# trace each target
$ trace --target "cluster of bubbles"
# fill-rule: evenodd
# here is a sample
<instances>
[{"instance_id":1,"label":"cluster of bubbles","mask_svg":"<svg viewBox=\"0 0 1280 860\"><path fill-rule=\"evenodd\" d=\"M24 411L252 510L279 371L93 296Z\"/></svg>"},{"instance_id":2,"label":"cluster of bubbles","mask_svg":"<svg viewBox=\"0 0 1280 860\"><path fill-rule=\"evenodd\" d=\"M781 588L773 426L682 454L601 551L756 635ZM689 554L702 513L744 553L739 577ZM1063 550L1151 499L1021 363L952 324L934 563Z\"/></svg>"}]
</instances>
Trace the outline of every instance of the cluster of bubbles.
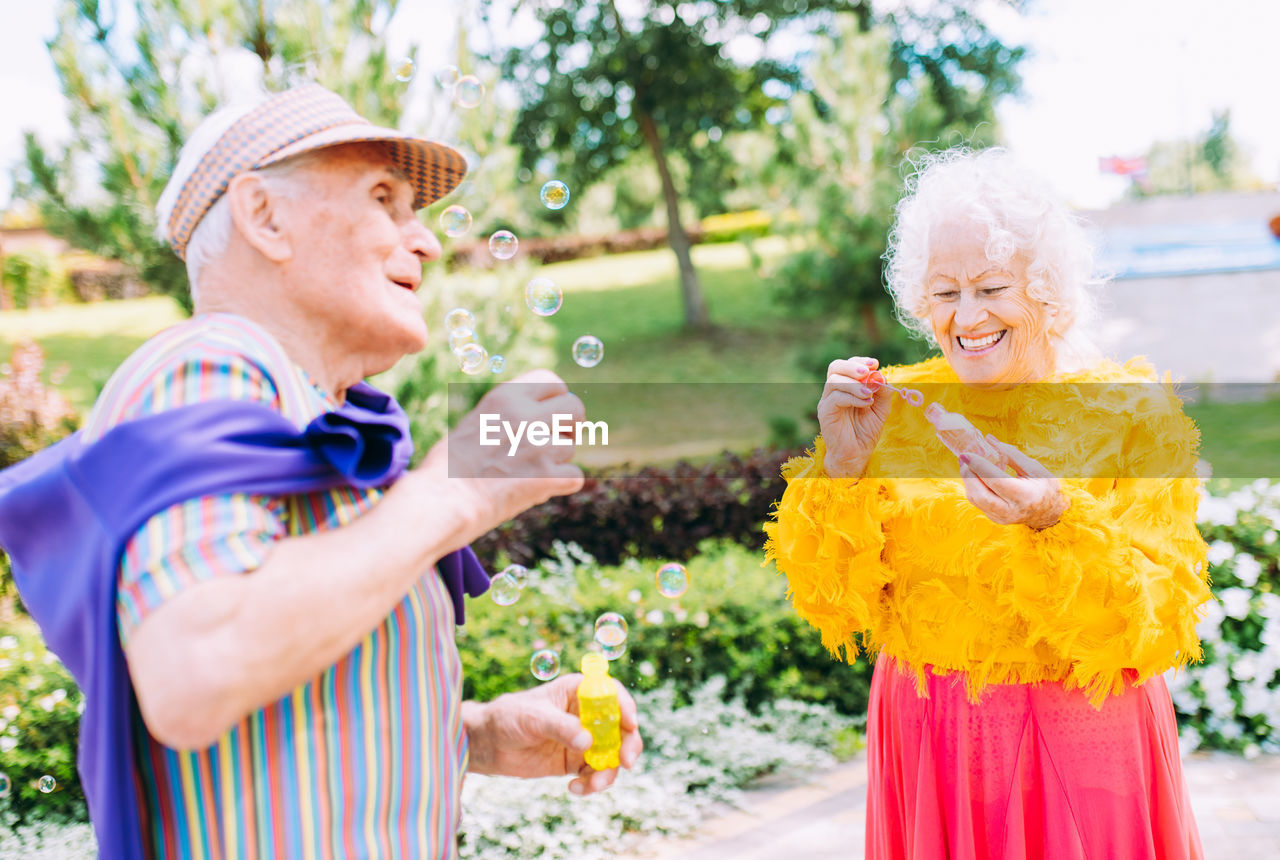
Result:
<instances>
[{"instance_id":1,"label":"cluster of bubbles","mask_svg":"<svg viewBox=\"0 0 1280 860\"><path fill-rule=\"evenodd\" d=\"M521 593L527 582L528 571L524 566L517 564L511 564L491 579L489 592L493 601L502 606L510 606L517 602Z\"/></svg>"},{"instance_id":2,"label":"cluster of bubbles","mask_svg":"<svg viewBox=\"0 0 1280 860\"><path fill-rule=\"evenodd\" d=\"M439 70L435 75L436 82L441 88L447 91L451 90L453 101L457 106L468 109L476 108L483 100L486 89L475 75L463 75L456 66L448 65ZM408 83L413 79L417 71L415 61L410 57L404 57L394 61L392 70L397 82Z\"/></svg>"},{"instance_id":3,"label":"cluster of bubbles","mask_svg":"<svg viewBox=\"0 0 1280 860\"><path fill-rule=\"evenodd\" d=\"M486 349L475 340L476 321L473 313L466 308L458 307L446 313L445 322L450 333L449 338L450 349L457 359L461 370L470 375L478 375L487 370L495 375L505 370L506 360L502 355L497 354L490 356Z\"/></svg>"},{"instance_id":4,"label":"cluster of bubbles","mask_svg":"<svg viewBox=\"0 0 1280 860\"><path fill-rule=\"evenodd\" d=\"M609 611L599 615L594 624L593 638L603 656L612 662L626 654L629 625L624 615L618 612ZM495 603L505 606L515 604L527 580L528 572L522 565L512 564L491 579L490 594ZM655 575L656 587L660 594L671 600L686 594L690 584L689 573L684 565L673 562L660 566ZM559 652L538 642L530 661L530 672L540 681L549 681L558 676L561 668ZM633 589L629 596L634 603L643 597L639 589ZM656 611L659 617L663 613ZM521 623L526 623L522 616Z\"/></svg>"},{"instance_id":5,"label":"cluster of bubbles","mask_svg":"<svg viewBox=\"0 0 1280 860\"><path fill-rule=\"evenodd\" d=\"M56 781L54 777L46 774L40 777L36 784L39 791L46 794L53 792L56 787ZM12 779L5 773L0 771L0 799L5 799L11 794L12 788Z\"/></svg>"}]
</instances>

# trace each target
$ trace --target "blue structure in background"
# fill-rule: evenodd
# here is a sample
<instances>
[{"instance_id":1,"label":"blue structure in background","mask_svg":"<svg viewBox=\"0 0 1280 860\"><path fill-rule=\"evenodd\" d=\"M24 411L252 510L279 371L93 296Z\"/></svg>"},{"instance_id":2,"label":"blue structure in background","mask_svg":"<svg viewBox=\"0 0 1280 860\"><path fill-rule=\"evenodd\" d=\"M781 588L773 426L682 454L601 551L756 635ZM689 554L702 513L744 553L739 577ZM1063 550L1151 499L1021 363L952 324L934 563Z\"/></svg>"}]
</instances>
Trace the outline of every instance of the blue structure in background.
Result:
<instances>
[{"instance_id":1,"label":"blue structure in background","mask_svg":"<svg viewBox=\"0 0 1280 860\"><path fill-rule=\"evenodd\" d=\"M1158 225L1142 227L1117 227L1105 230L1095 266L1097 273L1119 280L1125 279L1280 269L1280 242L1270 231L1266 222L1260 219L1233 223Z\"/></svg>"}]
</instances>

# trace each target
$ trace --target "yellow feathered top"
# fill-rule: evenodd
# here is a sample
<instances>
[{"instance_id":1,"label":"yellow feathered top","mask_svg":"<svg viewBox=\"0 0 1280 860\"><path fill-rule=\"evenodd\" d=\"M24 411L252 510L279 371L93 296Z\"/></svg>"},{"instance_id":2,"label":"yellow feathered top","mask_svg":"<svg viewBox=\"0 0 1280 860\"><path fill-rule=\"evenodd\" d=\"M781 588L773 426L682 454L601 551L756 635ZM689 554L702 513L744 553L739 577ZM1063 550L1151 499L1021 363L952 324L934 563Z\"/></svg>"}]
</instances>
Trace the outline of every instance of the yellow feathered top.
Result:
<instances>
[{"instance_id":1,"label":"yellow feathered top","mask_svg":"<svg viewBox=\"0 0 1280 860\"><path fill-rule=\"evenodd\" d=\"M1195 628L1198 607L1211 599L1205 566L1207 547L1196 527L1198 429L1184 413L1170 382L1159 383L1146 361L1103 362L1087 371L1057 375L1045 382L996 392L962 386L944 358L886 370L885 377L896 386L926 385L927 398L964 415L979 429L1019 448L1058 477L1071 505L1056 525L1042 530L993 523L966 498L955 455L944 448L920 410L897 399L862 479L834 479L823 474L824 442L819 436L810 455L789 460L782 469L788 485L767 531L766 555L788 579L789 595L799 615L819 630L825 647L852 662L858 652L857 633L869 654L886 654L914 668L923 683L923 669L964 672L972 699L988 684L1059 680L1086 691L1095 705L1124 688L1202 656Z\"/></svg>"}]
</instances>

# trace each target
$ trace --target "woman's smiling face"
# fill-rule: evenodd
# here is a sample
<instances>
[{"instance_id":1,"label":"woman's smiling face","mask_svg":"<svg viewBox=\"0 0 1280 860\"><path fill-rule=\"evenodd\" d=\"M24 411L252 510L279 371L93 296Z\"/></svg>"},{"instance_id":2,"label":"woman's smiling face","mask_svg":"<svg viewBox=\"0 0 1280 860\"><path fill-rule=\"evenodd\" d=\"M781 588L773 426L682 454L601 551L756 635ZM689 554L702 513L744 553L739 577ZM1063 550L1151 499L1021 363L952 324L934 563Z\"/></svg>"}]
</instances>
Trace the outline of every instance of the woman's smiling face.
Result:
<instances>
[{"instance_id":1,"label":"woman's smiling face","mask_svg":"<svg viewBox=\"0 0 1280 860\"><path fill-rule=\"evenodd\" d=\"M932 331L943 353L961 381L969 385L998 386L1041 380L1054 370L1055 358L1049 331L1050 319L1044 304L1027 295L1027 258L1018 252L1006 264L991 263L985 252L985 229L962 219L944 222L930 233L930 258L925 280Z\"/></svg>"}]
</instances>

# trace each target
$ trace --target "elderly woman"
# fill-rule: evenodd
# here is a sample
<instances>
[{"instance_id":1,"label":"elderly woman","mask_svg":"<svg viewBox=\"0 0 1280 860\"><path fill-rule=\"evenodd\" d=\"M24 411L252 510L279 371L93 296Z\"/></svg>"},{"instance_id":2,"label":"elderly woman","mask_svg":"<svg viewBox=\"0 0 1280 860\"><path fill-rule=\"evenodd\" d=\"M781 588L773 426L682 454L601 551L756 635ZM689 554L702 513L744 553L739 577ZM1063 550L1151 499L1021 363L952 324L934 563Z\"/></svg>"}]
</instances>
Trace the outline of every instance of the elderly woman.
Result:
<instances>
[{"instance_id":1,"label":"elderly woman","mask_svg":"<svg viewBox=\"0 0 1280 860\"><path fill-rule=\"evenodd\" d=\"M871 858L1194 858L1202 854L1180 767L1174 712L1162 673L1200 656L1195 610L1211 598L1203 573L1206 547L1195 526L1197 433L1171 389L1139 358L1120 364L1101 358L1085 339L1091 252L1082 227L1034 176L996 151L946 153L927 162L899 206L888 258L889 283L903 323L937 343L942 357L880 371L873 356L833 361L818 409L821 433L811 454L786 464L787 489L768 531L767 553L787 577L796 612L820 630L826 647L852 661L861 644L876 660L868 717L867 857ZM988 437L987 453L952 454L939 439L936 412L905 403L891 387L923 389L934 404L964 416Z\"/></svg>"}]
</instances>

